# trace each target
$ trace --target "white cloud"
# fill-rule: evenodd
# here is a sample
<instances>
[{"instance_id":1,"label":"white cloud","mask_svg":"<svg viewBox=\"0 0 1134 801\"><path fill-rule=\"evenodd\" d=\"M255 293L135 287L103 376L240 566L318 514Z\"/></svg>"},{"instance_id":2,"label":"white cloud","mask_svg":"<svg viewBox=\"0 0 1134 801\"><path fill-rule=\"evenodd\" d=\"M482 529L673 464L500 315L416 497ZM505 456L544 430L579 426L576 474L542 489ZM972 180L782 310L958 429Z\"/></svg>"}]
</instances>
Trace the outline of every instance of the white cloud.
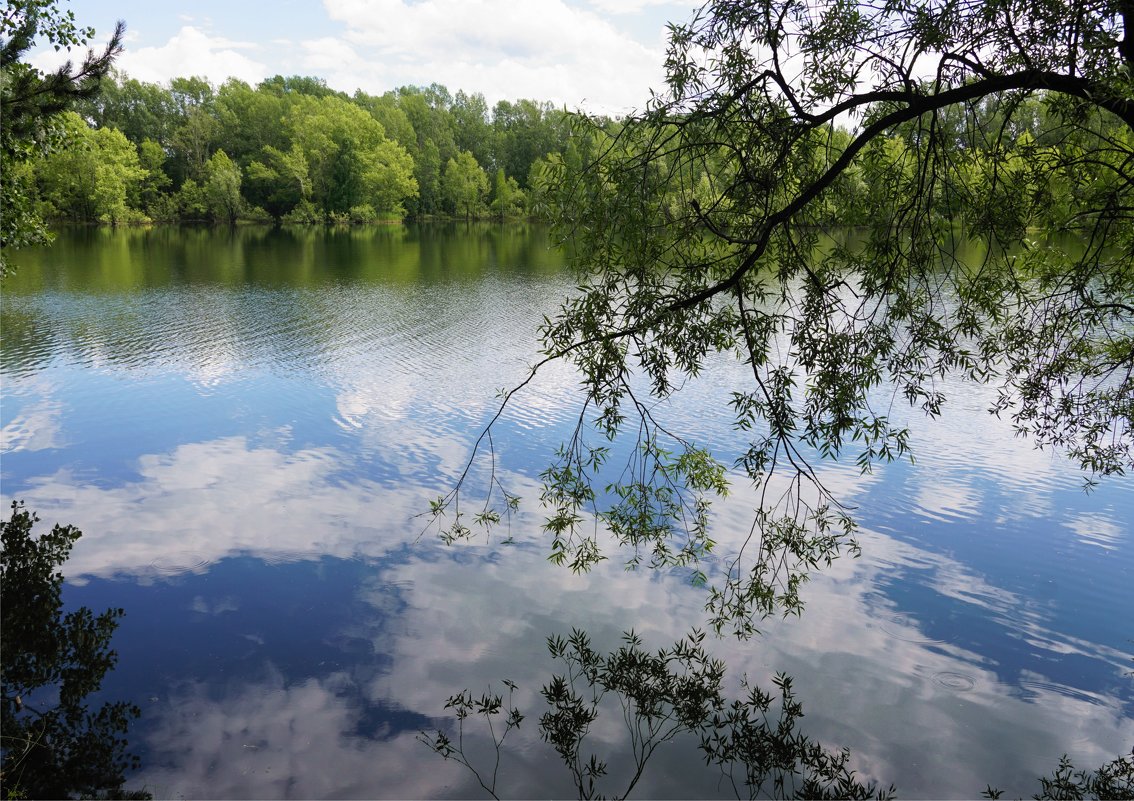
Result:
<instances>
[{"instance_id":1,"label":"white cloud","mask_svg":"<svg viewBox=\"0 0 1134 801\"><path fill-rule=\"evenodd\" d=\"M534 0L520 4L505 0L432 0L412 4L398 0L324 0L330 18L347 26L341 41L325 39L309 43L307 66L326 67L325 55L338 55L343 68L326 76L330 84L347 91L357 87L377 92L405 84L442 83L452 89L483 92L490 103L505 98L531 97L573 107L583 104L595 111L624 112L644 105L649 89L662 84L662 50L639 42L593 12L555 0Z\"/></svg>"},{"instance_id":2,"label":"white cloud","mask_svg":"<svg viewBox=\"0 0 1134 801\"><path fill-rule=\"evenodd\" d=\"M688 13L693 4L676 3L671 0L590 0L590 6L604 13L619 15L638 13L647 8L663 7L673 9L680 13L676 15L670 15L677 19Z\"/></svg>"},{"instance_id":3,"label":"white cloud","mask_svg":"<svg viewBox=\"0 0 1134 801\"><path fill-rule=\"evenodd\" d=\"M242 436L180 446L169 454L145 455L139 461L139 480L113 489L98 487L64 471L31 482L22 495L47 523L62 521L75 523L85 534L68 563L69 577L130 573L144 576L205 571L211 563L236 553L293 558L331 554L348 558L358 548L382 551L388 546L391 534L404 535L410 518L428 504L420 491L379 490L369 483L359 483L369 491L343 492L334 481L338 453L328 449L306 449L287 455L269 447L251 447Z\"/></svg>"},{"instance_id":4,"label":"white cloud","mask_svg":"<svg viewBox=\"0 0 1134 801\"><path fill-rule=\"evenodd\" d=\"M222 83L226 78L233 77L254 84L272 74L272 70L264 64L239 51L256 51L259 46L250 42L236 41L212 35L190 25L185 25L164 45L127 49L117 62L117 67L138 80L153 82L165 82L174 76L205 76L214 84Z\"/></svg>"},{"instance_id":5,"label":"white cloud","mask_svg":"<svg viewBox=\"0 0 1134 801\"><path fill-rule=\"evenodd\" d=\"M623 3L601 0L587 5L558 0L423 0L324 0L323 15L306 10L299 24L276 9L252 0L231 14L207 17L155 12L147 23L155 29L164 23L177 32L165 40L133 26L117 67L138 80L163 83L176 76L203 75L217 85L232 76L252 84L274 74L306 74L324 78L331 87L350 93L359 89L376 95L404 85L443 84L453 91L482 92L491 105L502 99L532 98L599 113L622 114L643 107L651 89L663 88L664 19L686 19L690 6L639 0ZM46 47L33 54L35 65L46 70L63 60ZM274 26L253 43L255 19L271 15Z\"/></svg>"}]
</instances>

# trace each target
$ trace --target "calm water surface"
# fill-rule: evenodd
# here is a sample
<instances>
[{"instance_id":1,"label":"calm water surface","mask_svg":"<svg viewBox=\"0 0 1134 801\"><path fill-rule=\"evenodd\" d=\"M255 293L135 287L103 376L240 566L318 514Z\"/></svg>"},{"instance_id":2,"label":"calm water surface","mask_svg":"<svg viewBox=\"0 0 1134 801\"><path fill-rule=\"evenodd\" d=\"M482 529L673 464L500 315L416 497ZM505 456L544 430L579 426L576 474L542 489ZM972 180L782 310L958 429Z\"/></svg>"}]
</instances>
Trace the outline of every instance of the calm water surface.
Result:
<instances>
[{"instance_id":1,"label":"calm water surface","mask_svg":"<svg viewBox=\"0 0 1134 801\"><path fill-rule=\"evenodd\" d=\"M22 252L2 297L2 500L23 499L45 522L75 523L85 532L66 567L68 604L127 609L114 641L121 662L103 684L106 697L132 700L144 710L130 737L144 767L133 780L161 797L484 797L471 777L415 741L418 730L452 726L443 702L464 687L480 693L511 678L527 720L504 750L500 795L571 796L567 773L537 734L541 687L558 667L546 656L545 637L585 627L601 648L616 648L620 632L633 627L652 649L704 623L704 594L677 573L625 572L616 558L583 577L547 564L536 479L578 414L577 378L564 368L550 369L515 402L495 433L500 472L525 501L509 531L448 548L421 533L420 512L455 480L501 389L519 380L536 352L535 328L571 287L541 228L359 228L351 231L65 231L51 249ZM990 782L1013 797L1030 795L1065 752L1081 767L1095 767L1134 746L1134 481L1118 478L1084 495L1081 474L1052 453L1038 452L988 412L989 390L957 385L943 420L927 422L910 413L918 462L889 465L864 479L851 466L825 465L823 478L858 509L863 555L813 577L802 618L769 622L756 640L714 640L734 695L743 676L767 687L774 672L791 673L806 713L801 729L831 746L849 746L861 775L896 784L902 797L974 797ZM658 413L729 459L740 450L728 413L728 392L745 381L742 367L724 357ZM635 794L644 797L730 796L690 741L660 750ZM717 537L725 554L748 528L753 501L741 485L717 513ZM600 718L588 741L619 772L629 749L617 718ZM483 740L473 740L473 756L490 757Z\"/></svg>"}]
</instances>

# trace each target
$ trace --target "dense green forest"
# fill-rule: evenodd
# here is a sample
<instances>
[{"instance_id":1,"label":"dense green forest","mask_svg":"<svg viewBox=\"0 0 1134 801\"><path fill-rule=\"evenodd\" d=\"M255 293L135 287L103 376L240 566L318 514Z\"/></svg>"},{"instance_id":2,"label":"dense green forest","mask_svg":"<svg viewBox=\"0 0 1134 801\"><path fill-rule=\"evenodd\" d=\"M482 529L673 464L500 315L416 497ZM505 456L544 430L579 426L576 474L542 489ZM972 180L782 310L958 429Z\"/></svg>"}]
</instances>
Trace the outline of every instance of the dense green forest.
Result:
<instances>
[{"instance_id":1,"label":"dense green forest","mask_svg":"<svg viewBox=\"0 0 1134 801\"><path fill-rule=\"evenodd\" d=\"M44 219L117 224L166 221L340 223L439 217L506 219L541 215L548 185L562 185L563 174L619 138L620 121L590 119L584 129L569 112L535 100L501 101L490 108L482 94L452 93L444 86L402 87L379 96L332 91L320 78L275 76L254 86L233 78L216 87L201 77L174 78L168 85L143 82L115 72L102 81L100 92L59 117L59 145L17 166L18 176ZM1079 147L1075 136L1053 135L1043 97L1031 97L1008 119L1000 119L991 103L975 128L942 115L941 126L956 125L954 158L973 179L995 171L1013 191L991 201L1010 202L1019 192L1046 195L1047 202L1026 207L1058 211L1076 194L1097 187L1096 176L1081 171L1052 177L1048 167L1063 162L1061 150ZM820 221L845 225L864 225L896 179L917 182L913 156L920 130L913 125L873 142L869 152L843 172L818 203ZM830 124L816 135L810 164L793 164L802 179L831 165L853 139L850 132ZM716 163L706 158L685 178L706 208L728 170L730 154L722 150ZM945 216L988 207L958 192L937 210ZM1044 219L1015 219L1016 225L1044 225ZM1128 136L1116 126L1108 135ZM1037 182L1037 167L1047 176Z\"/></svg>"},{"instance_id":2,"label":"dense green forest","mask_svg":"<svg viewBox=\"0 0 1134 801\"><path fill-rule=\"evenodd\" d=\"M18 166L41 215L48 219L119 224L150 221L281 221L293 223L351 222L440 216L513 218L531 214L533 185L547 156L567 151L570 134L567 112L536 100L502 101L490 108L482 94L451 93L444 86L404 87L380 96L335 92L319 78L275 76L254 87L233 78L216 87L200 77L175 78L166 85L138 81L118 72L102 80L99 94L60 116L61 145Z\"/></svg>"}]
</instances>

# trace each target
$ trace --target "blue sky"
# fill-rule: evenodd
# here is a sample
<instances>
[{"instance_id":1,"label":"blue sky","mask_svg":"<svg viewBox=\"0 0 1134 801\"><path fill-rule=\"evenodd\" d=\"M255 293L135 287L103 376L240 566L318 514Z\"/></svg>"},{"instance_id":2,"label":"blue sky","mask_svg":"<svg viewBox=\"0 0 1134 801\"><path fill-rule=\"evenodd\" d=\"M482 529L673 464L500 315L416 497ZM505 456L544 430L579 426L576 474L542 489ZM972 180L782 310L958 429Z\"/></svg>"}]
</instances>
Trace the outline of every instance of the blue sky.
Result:
<instances>
[{"instance_id":1,"label":"blue sky","mask_svg":"<svg viewBox=\"0 0 1134 801\"><path fill-rule=\"evenodd\" d=\"M483 92L489 102L527 97L602 113L624 113L645 104L650 88L662 87L666 20L683 21L691 15L694 3L664 0L305 0L198 0L184 3L147 0L83 0L70 4L80 24L95 26L97 40L103 41L118 18L127 21L126 51L117 63L132 78L162 82L181 75L203 75L216 84L231 76L253 83L275 74L318 75L338 90L380 93L405 84L443 83L451 91ZM42 48L32 60L43 68L52 64L52 52Z\"/></svg>"}]
</instances>

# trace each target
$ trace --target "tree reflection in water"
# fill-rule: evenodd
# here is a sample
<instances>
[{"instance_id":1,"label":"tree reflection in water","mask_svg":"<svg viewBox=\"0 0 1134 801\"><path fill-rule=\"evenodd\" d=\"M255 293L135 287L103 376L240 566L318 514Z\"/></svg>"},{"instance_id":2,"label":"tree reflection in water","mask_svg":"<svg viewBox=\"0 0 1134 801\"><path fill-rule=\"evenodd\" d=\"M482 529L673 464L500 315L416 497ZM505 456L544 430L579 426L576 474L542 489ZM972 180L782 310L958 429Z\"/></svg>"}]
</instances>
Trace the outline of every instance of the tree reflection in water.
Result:
<instances>
[{"instance_id":1,"label":"tree reflection in water","mask_svg":"<svg viewBox=\"0 0 1134 801\"><path fill-rule=\"evenodd\" d=\"M657 747L683 736L698 737L707 763L717 767L738 798L891 798L895 789L859 780L849 766L850 751L829 750L797 730L796 725L804 710L793 694L791 677L777 674L773 693L745 682L746 697L728 701L721 690L726 666L703 648L704 633L695 630L669 647L650 652L633 632L625 633L620 648L604 655L594 649L586 632L575 630L568 639L553 635L547 640L550 653L565 669L541 689L549 709L538 719L541 738L553 746L570 773L580 799L608 797L602 788L609 764L583 744L601 711L621 713L629 735L633 763L625 786L613 797L625 798L634 790ZM456 760L474 773L483 788L494 797L501 750L507 734L522 723L524 715L498 695L487 694L477 699L464 690L445 704L456 713L456 741L439 729L433 736L422 732L419 739L443 758ZM478 769L464 752L466 720L483 717L497 752L491 775ZM510 692L516 686L505 680Z\"/></svg>"},{"instance_id":2,"label":"tree reflection in water","mask_svg":"<svg viewBox=\"0 0 1134 801\"><path fill-rule=\"evenodd\" d=\"M708 655L703 646L704 634L695 630L668 648L649 653L633 631L623 634L623 645L606 656L593 649L588 634L576 629L569 638L548 637L549 652L565 669L540 690L549 708L539 717L540 738L552 745L568 770L580 799L627 798L641 779L648 761L660 745L688 735L698 738L707 764L716 767L737 798L893 799L896 788L858 779L850 766L850 750L831 750L796 729L804 709L793 693L791 676L776 674L772 693L744 680L745 697L729 701L722 695L725 663ZM445 703L456 715L456 740L441 730L417 738L442 758L455 760L471 771L483 789L495 799L503 744L509 733L520 726L526 715L512 705L513 681L502 681L509 691L508 701L490 691L478 698L465 689ZM1134 799L1134 747L1129 756L1121 756L1093 771L1077 769L1065 755L1050 776L1041 777L1036 799ZM602 710L621 714L629 737L633 763L624 787L614 796L601 791L600 783L611 784L607 763L583 744ZM466 721L482 717L496 754L490 773L466 754ZM989 784L982 794L987 798L1001 798L1003 793Z\"/></svg>"},{"instance_id":3,"label":"tree reflection in water","mask_svg":"<svg viewBox=\"0 0 1134 801\"><path fill-rule=\"evenodd\" d=\"M138 767L138 759L127 752L125 732L140 710L127 702L107 702L95 711L88 708L87 697L97 692L106 673L115 666L117 658L109 643L124 610L112 608L96 616L86 606L64 614L61 593L64 575L57 571L82 533L73 526L54 526L50 532L33 538L32 528L38 518L13 501L10 521L0 521L0 629L3 633L3 657L0 668L0 793L6 798L56 798L79 797L152 798L148 792L124 790L125 772Z\"/></svg>"}]
</instances>

